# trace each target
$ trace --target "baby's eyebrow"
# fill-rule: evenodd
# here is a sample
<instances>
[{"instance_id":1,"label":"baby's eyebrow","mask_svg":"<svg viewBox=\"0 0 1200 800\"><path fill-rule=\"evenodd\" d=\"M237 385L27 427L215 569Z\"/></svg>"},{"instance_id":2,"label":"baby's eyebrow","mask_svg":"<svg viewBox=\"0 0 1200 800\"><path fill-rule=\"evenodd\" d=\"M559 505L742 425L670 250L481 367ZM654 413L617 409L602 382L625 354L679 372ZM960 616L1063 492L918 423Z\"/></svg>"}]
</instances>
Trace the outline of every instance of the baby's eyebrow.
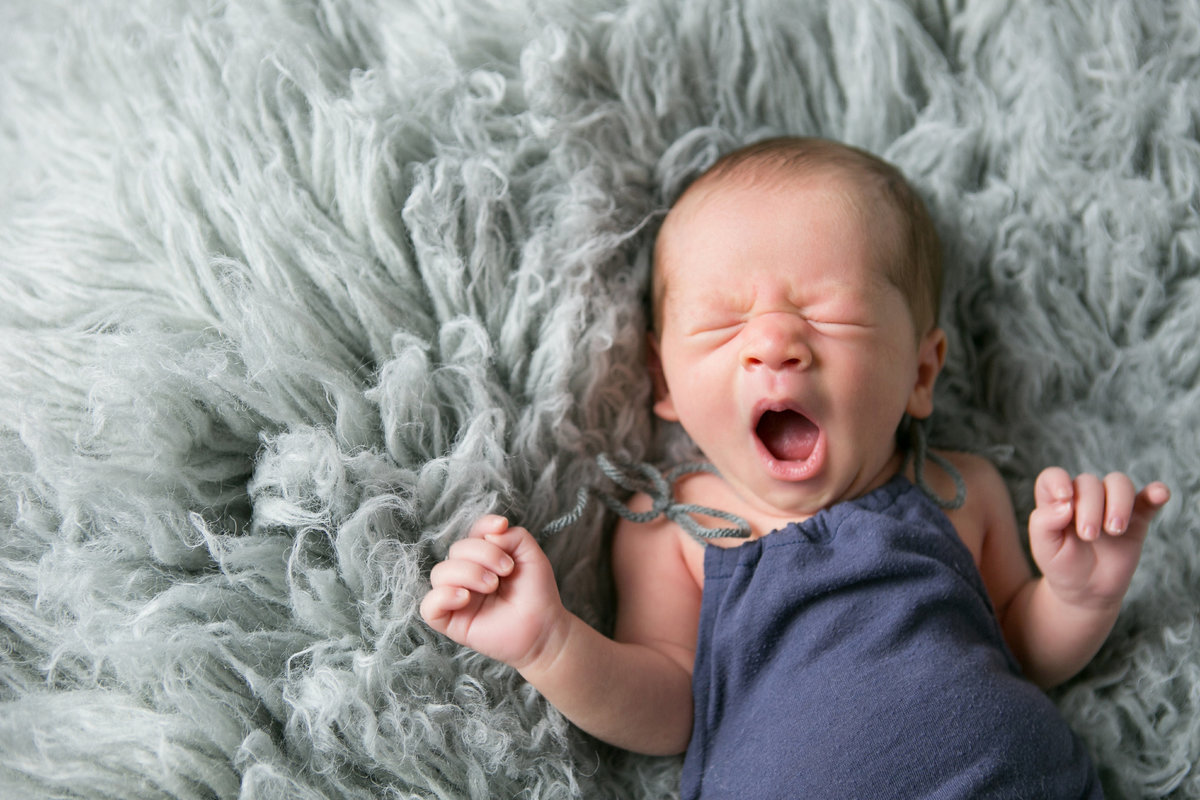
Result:
<instances>
[{"instance_id":1,"label":"baby's eyebrow","mask_svg":"<svg viewBox=\"0 0 1200 800\"><path fill-rule=\"evenodd\" d=\"M751 293L743 290L719 290L708 286L698 288L696 293L689 301L706 309L715 309L735 311L748 311L753 305L753 297Z\"/></svg>"}]
</instances>

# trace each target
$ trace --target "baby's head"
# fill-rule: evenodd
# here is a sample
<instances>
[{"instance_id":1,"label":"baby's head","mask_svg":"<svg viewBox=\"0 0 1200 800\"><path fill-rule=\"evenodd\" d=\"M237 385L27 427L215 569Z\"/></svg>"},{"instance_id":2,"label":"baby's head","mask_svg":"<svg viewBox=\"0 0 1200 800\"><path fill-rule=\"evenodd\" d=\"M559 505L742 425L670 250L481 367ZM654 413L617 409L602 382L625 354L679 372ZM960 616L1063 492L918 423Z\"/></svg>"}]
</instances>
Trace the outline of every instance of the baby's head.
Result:
<instances>
[{"instance_id":1,"label":"baby's head","mask_svg":"<svg viewBox=\"0 0 1200 800\"><path fill-rule=\"evenodd\" d=\"M803 515L863 492L898 468L897 432L905 415L920 419L933 412L933 386L944 359L945 338L937 323L941 276L939 239L921 201L896 168L862 151L821 139L777 139L753 145L724 157L686 190L665 219L655 250L651 361L658 417L679 423L742 498L781 515Z\"/></svg>"},{"instance_id":2,"label":"baby's head","mask_svg":"<svg viewBox=\"0 0 1200 800\"><path fill-rule=\"evenodd\" d=\"M680 233L690 205L702 200L706 194L734 185L776 187L807 181L822 181L839 187L872 238L871 243L877 262L890 281L900 289L908 303L918 336L937 326L942 288L942 260L940 240L924 204L897 167L863 150L826 139L795 137L781 137L755 143L726 154L690 185L675 202L662 227L655 247L653 265L652 316L655 334L661 332L662 305L667 289L672 235Z\"/></svg>"}]
</instances>

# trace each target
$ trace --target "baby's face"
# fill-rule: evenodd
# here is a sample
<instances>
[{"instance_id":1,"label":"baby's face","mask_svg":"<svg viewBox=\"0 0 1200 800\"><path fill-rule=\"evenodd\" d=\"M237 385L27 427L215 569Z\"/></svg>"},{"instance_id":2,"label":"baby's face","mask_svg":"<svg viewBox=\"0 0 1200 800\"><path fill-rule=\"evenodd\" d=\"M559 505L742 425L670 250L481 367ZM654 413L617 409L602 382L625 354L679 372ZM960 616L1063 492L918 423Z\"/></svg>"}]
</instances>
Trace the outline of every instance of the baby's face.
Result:
<instances>
[{"instance_id":1,"label":"baby's face","mask_svg":"<svg viewBox=\"0 0 1200 800\"><path fill-rule=\"evenodd\" d=\"M809 182L775 189L734 184L685 198L663 228L660 267L665 284L657 349L662 371L655 411L662 418L679 422L736 492L757 510L786 519L804 518L836 502L858 496L889 479L899 464L894 435L905 411L921 418L930 414L932 389L943 351L940 330L918 338L907 303L873 256L869 235L836 185ZM920 365L935 362L931 371Z\"/></svg>"}]
</instances>

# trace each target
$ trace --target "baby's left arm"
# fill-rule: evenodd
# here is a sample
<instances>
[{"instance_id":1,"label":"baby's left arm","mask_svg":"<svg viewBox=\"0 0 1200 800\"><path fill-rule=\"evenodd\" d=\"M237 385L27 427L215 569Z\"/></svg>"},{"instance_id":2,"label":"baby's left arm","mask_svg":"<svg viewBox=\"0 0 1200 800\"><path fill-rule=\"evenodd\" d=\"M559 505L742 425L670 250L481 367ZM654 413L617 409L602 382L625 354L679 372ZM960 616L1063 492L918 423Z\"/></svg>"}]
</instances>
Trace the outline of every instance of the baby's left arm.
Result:
<instances>
[{"instance_id":1,"label":"baby's left arm","mask_svg":"<svg viewBox=\"0 0 1200 800\"><path fill-rule=\"evenodd\" d=\"M1042 471L1035 484L1035 508L1029 519L1030 549L1042 576L1024 581L1000 610L1005 636L1029 678L1043 687L1053 686L1073 676L1091 660L1111 631L1137 565L1150 522L1171 495L1163 482L1153 482L1137 493L1131 480L1123 473L1111 473L1103 479L1084 473L1073 479L1064 469L1053 467Z\"/></svg>"}]
</instances>

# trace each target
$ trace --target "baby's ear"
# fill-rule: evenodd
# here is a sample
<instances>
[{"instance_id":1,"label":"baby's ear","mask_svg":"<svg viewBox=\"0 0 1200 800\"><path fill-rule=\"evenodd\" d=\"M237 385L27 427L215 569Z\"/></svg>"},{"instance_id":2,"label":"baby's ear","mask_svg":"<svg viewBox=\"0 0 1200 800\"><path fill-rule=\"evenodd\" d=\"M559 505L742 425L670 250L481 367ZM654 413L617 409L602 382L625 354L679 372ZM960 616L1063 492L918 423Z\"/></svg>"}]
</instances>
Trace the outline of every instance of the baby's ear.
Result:
<instances>
[{"instance_id":1,"label":"baby's ear","mask_svg":"<svg viewBox=\"0 0 1200 800\"><path fill-rule=\"evenodd\" d=\"M914 418L921 419L929 417L933 411L934 384L945 362L947 342L944 330L935 327L923 337L919 345L916 380L906 408L907 413Z\"/></svg>"},{"instance_id":2,"label":"baby's ear","mask_svg":"<svg viewBox=\"0 0 1200 800\"><path fill-rule=\"evenodd\" d=\"M648 333L646 339L647 344L646 359L647 365L653 384L655 401L653 405L653 412L663 420L675 422L679 420L673 402L663 369L659 345L657 338L654 333Z\"/></svg>"}]
</instances>

